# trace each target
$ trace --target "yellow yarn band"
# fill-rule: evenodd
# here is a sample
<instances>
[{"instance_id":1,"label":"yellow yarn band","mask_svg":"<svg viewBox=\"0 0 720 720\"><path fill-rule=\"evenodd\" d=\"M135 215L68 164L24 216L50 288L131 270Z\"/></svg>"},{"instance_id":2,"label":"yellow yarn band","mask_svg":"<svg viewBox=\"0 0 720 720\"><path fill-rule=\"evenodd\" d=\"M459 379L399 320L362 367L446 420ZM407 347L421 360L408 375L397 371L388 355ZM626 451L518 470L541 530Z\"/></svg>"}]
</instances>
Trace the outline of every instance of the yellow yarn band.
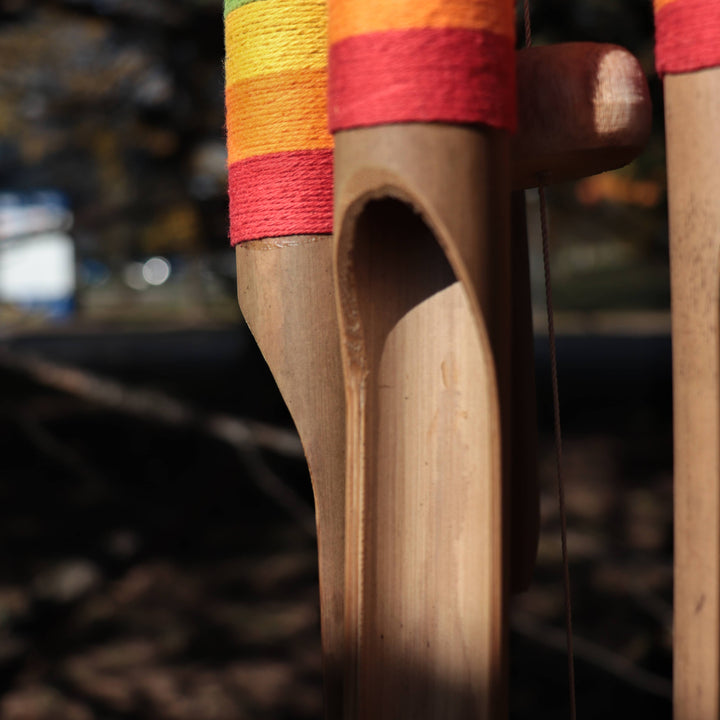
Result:
<instances>
[{"instance_id":1,"label":"yellow yarn band","mask_svg":"<svg viewBox=\"0 0 720 720\"><path fill-rule=\"evenodd\" d=\"M229 86L243 79L291 70L319 70L327 67L327 16L325 0L278 0L274 2L255 2L238 7L227 16L225 25L227 57L226 70L226 82Z\"/></svg>"}]
</instances>

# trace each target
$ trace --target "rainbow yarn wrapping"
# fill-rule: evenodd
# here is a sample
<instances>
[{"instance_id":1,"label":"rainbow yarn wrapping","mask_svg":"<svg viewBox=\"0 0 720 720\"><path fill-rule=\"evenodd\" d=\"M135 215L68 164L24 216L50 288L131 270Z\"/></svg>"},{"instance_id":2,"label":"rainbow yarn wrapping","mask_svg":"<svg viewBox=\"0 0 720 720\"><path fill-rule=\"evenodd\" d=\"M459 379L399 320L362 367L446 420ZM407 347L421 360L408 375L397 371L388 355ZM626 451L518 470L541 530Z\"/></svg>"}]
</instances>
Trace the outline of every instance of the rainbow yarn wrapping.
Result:
<instances>
[{"instance_id":1,"label":"rainbow yarn wrapping","mask_svg":"<svg viewBox=\"0 0 720 720\"><path fill-rule=\"evenodd\" d=\"M654 0L656 39L656 67L659 74L691 72L720 65L720 0Z\"/></svg>"},{"instance_id":2,"label":"rainbow yarn wrapping","mask_svg":"<svg viewBox=\"0 0 720 720\"><path fill-rule=\"evenodd\" d=\"M327 128L327 19L326 0L225 0L226 92L231 241L232 245L251 239L332 232L332 139Z\"/></svg>"},{"instance_id":3,"label":"rainbow yarn wrapping","mask_svg":"<svg viewBox=\"0 0 720 720\"><path fill-rule=\"evenodd\" d=\"M516 124L516 88L514 42L514 0L329 0L329 115L331 131L389 123L412 122L479 123L512 130Z\"/></svg>"}]
</instances>

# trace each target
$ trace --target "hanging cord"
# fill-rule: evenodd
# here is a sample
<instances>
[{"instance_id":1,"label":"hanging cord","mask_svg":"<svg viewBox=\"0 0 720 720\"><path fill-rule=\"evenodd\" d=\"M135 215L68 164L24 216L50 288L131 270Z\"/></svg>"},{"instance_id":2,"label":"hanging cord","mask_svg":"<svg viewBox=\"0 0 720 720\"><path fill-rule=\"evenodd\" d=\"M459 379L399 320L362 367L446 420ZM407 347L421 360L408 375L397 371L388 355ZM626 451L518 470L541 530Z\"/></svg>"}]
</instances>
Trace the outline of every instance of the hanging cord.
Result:
<instances>
[{"instance_id":1,"label":"hanging cord","mask_svg":"<svg viewBox=\"0 0 720 720\"><path fill-rule=\"evenodd\" d=\"M572 604L567 539L567 518L565 498L565 487L562 466L562 435L561 428L556 344L549 248L549 236L547 218L547 205L545 191L545 178L542 173L538 175L538 191L540 215L548 333L550 355L556 463L558 500L561 529L561 539L567 647L570 719L577 720L572 617ZM529 0L523 0L525 47L529 49L532 45L532 36Z\"/></svg>"},{"instance_id":2,"label":"hanging cord","mask_svg":"<svg viewBox=\"0 0 720 720\"><path fill-rule=\"evenodd\" d=\"M523 5L523 20L525 40L525 47L528 48L532 47L532 32L531 28L530 5L529 0L524 0Z\"/></svg>"},{"instance_id":3,"label":"hanging cord","mask_svg":"<svg viewBox=\"0 0 720 720\"><path fill-rule=\"evenodd\" d=\"M562 435L561 430L555 330L549 255L549 249L547 219L547 208L543 180L540 176L538 189L540 210L543 257L547 314L548 335L550 348L550 356L553 402L553 408L558 500L561 529L561 539L563 574L568 665L568 676L570 699L570 719L576 720L576 696L572 620L572 607L567 538L567 520L564 478L562 468Z\"/></svg>"}]
</instances>

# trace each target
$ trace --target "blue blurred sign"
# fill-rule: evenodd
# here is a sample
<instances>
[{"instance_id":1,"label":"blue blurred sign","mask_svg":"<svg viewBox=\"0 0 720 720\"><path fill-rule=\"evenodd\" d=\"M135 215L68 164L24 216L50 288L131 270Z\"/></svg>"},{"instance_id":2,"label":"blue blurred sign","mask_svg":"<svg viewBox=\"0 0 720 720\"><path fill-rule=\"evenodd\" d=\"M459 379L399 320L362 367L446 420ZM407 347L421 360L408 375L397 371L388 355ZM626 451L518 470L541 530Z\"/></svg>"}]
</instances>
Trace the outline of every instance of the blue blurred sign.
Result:
<instances>
[{"instance_id":1,"label":"blue blurred sign","mask_svg":"<svg viewBox=\"0 0 720 720\"><path fill-rule=\"evenodd\" d=\"M74 312L76 284L75 253L74 241L68 233L74 221L66 197L57 191L37 191L28 193L0 192L0 303L8 304L52 318L66 318Z\"/></svg>"}]
</instances>

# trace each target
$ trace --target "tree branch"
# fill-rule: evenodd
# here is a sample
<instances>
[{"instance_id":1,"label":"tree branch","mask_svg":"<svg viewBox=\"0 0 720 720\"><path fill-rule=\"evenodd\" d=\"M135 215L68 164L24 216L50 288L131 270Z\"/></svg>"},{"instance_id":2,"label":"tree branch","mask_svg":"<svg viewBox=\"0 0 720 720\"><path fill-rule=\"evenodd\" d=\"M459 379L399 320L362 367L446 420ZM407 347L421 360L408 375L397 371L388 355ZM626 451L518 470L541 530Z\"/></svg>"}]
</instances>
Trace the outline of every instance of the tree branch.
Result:
<instances>
[{"instance_id":1,"label":"tree branch","mask_svg":"<svg viewBox=\"0 0 720 720\"><path fill-rule=\"evenodd\" d=\"M294 458L304 457L300 441L295 433L263 423L239 419L225 414L203 412L162 392L132 388L115 380L104 378L80 369L66 366L32 355L18 352L2 347L0 351L0 367L19 373L43 385L115 411L162 424L195 429L232 447L236 450L256 487L280 506L311 536L316 535L314 511L295 490L274 473L262 456L261 449Z\"/></svg>"}]
</instances>

